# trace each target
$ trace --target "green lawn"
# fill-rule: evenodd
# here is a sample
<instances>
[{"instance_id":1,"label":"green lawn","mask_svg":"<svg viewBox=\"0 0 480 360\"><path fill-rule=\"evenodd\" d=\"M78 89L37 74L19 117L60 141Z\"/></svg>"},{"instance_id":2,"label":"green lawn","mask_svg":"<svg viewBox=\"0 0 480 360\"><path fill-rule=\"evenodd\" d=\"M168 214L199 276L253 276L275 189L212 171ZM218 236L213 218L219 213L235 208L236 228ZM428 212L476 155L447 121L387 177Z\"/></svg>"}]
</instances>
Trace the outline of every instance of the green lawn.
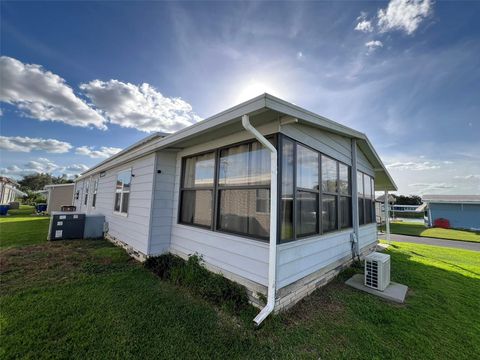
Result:
<instances>
[{"instance_id":1,"label":"green lawn","mask_svg":"<svg viewBox=\"0 0 480 360\"><path fill-rule=\"evenodd\" d=\"M454 240L458 240L474 242L480 242L480 232L469 231L452 229L434 228L428 228L421 224L410 222L392 222L390 225L390 229L391 233L396 234L408 235ZM384 230L384 225L381 229Z\"/></svg>"},{"instance_id":2,"label":"green lawn","mask_svg":"<svg viewBox=\"0 0 480 360\"><path fill-rule=\"evenodd\" d=\"M29 246L21 234L10 239L10 247L1 249L0 316L0 357L4 359L17 358L66 358L93 359L120 358L124 359L185 358L221 358L244 359L248 358L375 359L473 359L480 353L480 253L405 243L395 243L388 250L392 257L392 279L411 286L406 305L393 304L347 287L343 283L355 270L348 270L327 286L317 291L286 313L268 318L260 329L254 329L251 322L257 310L248 309L238 316L234 316L178 287L162 281L126 255L124 251L105 241L77 241L45 242L46 230L37 226L37 218L29 218L21 222L25 228L37 229L38 241Z\"/></svg>"},{"instance_id":3,"label":"green lawn","mask_svg":"<svg viewBox=\"0 0 480 360\"><path fill-rule=\"evenodd\" d=\"M8 214L11 215L22 215L22 216L26 215L35 214L35 208L34 206L26 205L20 205L19 209L12 209L8 211Z\"/></svg>"}]
</instances>

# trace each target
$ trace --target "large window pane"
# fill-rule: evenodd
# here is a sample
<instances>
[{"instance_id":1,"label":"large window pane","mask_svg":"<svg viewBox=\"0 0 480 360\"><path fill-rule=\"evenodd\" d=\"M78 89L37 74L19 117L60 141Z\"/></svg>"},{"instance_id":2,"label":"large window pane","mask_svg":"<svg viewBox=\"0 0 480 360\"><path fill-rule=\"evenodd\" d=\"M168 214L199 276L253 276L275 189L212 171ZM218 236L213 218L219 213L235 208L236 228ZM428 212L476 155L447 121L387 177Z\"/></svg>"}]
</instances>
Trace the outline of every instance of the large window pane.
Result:
<instances>
[{"instance_id":1,"label":"large window pane","mask_svg":"<svg viewBox=\"0 0 480 360\"><path fill-rule=\"evenodd\" d=\"M307 189L318 190L318 176L319 172L318 168L319 164L319 154L307 148L297 144L297 187Z\"/></svg>"},{"instance_id":2,"label":"large window pane","mask_svg":"<svg viewBox=\"0 0 480 360\"><path fill-rule=\"evenodd\" d=\"M350 197L342 197L344 196L340 197L340 227L343 228L348 228L352 226L352 201Z\"/></svg>"},{"instance_id":3,"label":"large window pane","mask_svg":"<svg viewBox=\"0 0 480 360\"><path fill-rule=\"evenodd\" d=\"M284 138L282 142L282 163L281 174L282 174L281 185L281 240L289 240L293 238L293 198L294 190L293 186L294 174L294 142Z\"/></svg>"},{"instance_id":4,"label":"large window pane","mask_svg":"<svg viewBox=\"0 0 480 360\"><path fill-rule=\"evenodd\" d=\"M266 148L259 142L255 142L251 144L250 161L250 170L249 185L270 185L270 174L271 168L270 164L271 156L270 151Z\"/></svg>"},{"instance_id":5,"label":"large window pane","mask_svg":"<svg viewBox=\"0 0 480 360\"><path fill-rule=\"evenodd\" d=\"M220 161L219 184L224 186L229 185L248 185L248 167L249 149L249 145L245 144L227 149L221 150Z\"/></svg>"},{"instance_id":6,"label":"large window pane","mask_svg":"<svg viewBox=\"0 0 480 360\"><path fill-rule=\"evenodd\" d=\"M223 190L219 191L220 200L219 205L219 229L231 232L266 238L269 234L270 213L266 212L256 212L257 194L263 198L269 198L270 189L254 189L252 190Z\"/></svg>"},{"instance_id":7,"label":"large window pane","mask_svg":"<svg viewBox=\"0 0 480 360\"><path fill-rule=\"evenodd\" d=\"M337 229L337 215L336 196L328 195L322 195L322 224L323 232L333 231Z\"/></svg>"},{"instance_id":8,"label":"large window pane","mask_svg":"<svg viewBox=\"0 0 480 360\"><path fill-rule=\"evenodd\" d=\"M183 187L188 188L206 186L213 186L215 167L215 155L212 151L212 153L205 154L185 159L184 182Z\"/></svg>"},{"instance_id":9,"label":"large window pane","mask_svg":"<svg viewBox=\"0 0 480 360\"><path fill-rule=\"evenodd\" d=\"M350 187L351 189L350 182L350 169L347 165L340 163L339 164L339 193L342 195L350 195Z\"/></svg>"},{"instance_id":10,"label":"large window pane","mask_svg":"<svg viewBox=\"0 0 480 360\"><path fill-rule=\"evenodd\" d=\"M118 193L115 193L115 200L114 211L115 211L119 212L120 210L121 193L120 192L116 192Z\"/></svg>"},{"instance_id":11,"label":"large window pane","mask_svg":"<svg viewBox=\"0 0 480 360\"><path fill-rule=\"evenodd\" d=\"M182 193L181 222L205 226L210 227L212 219L212 190L184 190Z\"/></svg>"},{"instance_id":12,"label":"large window pane","mask_svg":"<svg viewBox=\"0 0 480 360\"><path fill-rule=\"evenodd\" d=\"M323 192L327 192L336 193L337 191L337 161L325 156L322 156L322 188Z\"/></svg>"},{"instance_id":13,"label":"large window pane","mask_svg":"<svg viewBox=\"0 0 480 360\"><path fill-rule=\"evenodd\" d=\"M373 211L372 206L373 208L373 203L372 199L368 198L365 198L365 223L368 224L373 222Z\"/></svg>"},{"instance_id":14,"label":"large window pane","mask_svg":"<svg viewBox=\"0 0 480 360\"><path fill-rule=\"evenodd\" d=\"M317 233L318 229L318 195L314 193L306 192L302 191L298 191L297 194L296 207L297 215L296 232L298 237L312 234Z\"/></svg>"},{"instance_id":15,"label":"large window pane","mask_svg":"<svg viewBox=\"0 0 480 360\"><path fill-rule=\"evenodd\" d=\"M358 195L359 197L363 197L364 195L364 188L363 177L363 173L359 172L357 172L357 181Z\"/></svg>"},{"instance_id":16,"label":"large window pane","mask_svg":"<svg viewBox=\"0 0 480 360\"><path fill-rule=\"evenodd\" d=\"M371 177L367 175L364 174L364 185L365 197L367 198L371 198L372 196L371 179Z\"/></svg>"},{"instance_id":17,"label":"large window pane","mask_svg":"<svg viewBox=\"0 0 480 360\"><path fill-rule=\"evenodd\" d=\"M123 193L122 206L121 212L126 213L128 213L129 197L130 192L125 192L127 193Z\"/></svg>"},{"instance_id":18,"label":"large window pane","mask_svg":"<svg viewBox=\"0 0 480 360\"><path fill-rule=\"evenodd\" d=\"M359 224L361 225L365 223L364 206L364 199L360 197L358 199L358 206Z\"/></svg>"}]
</instances>

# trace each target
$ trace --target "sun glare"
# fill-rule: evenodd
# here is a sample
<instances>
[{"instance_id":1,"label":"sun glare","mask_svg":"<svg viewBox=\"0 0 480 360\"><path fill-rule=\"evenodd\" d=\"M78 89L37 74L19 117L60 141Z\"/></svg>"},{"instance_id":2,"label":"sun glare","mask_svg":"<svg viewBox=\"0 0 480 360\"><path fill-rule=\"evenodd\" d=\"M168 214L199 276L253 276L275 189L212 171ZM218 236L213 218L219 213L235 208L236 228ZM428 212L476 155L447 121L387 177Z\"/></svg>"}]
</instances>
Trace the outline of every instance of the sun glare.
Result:
<instances>
[{"instance_id":1,"label":"sun glare","mask_svg":"<svg viewBox=\"0 0 480 360\"><path fill-rule=\"evenodd\" d=\"M269 93L273 95L277 94L277 91L270 85L263 82L258 82L254 81L249 83L243 87L239 94L237 98L237 102L242 102L251 99L264 93Z\"/></svg>"}]
</instances>

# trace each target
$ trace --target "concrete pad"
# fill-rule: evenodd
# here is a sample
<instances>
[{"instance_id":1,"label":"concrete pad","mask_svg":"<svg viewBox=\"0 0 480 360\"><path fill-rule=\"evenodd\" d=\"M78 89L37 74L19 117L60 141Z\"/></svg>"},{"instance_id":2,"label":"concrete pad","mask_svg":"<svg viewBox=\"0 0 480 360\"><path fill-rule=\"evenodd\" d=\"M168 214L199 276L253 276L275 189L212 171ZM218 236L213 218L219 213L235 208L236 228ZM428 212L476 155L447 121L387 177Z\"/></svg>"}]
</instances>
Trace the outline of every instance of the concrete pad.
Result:
<instances>
[{"instance_id":1,"label":"concrete pad","mask_svg":"<svg viewBox=\"0 0 480 360\"><path fill-rule=\"evenodd\" d=\"M391 246L390 245L386 243L378 243L376 246L376 251L381 252L382 252L387 249L387 248Z\"/></svg>"},{"instance_id":2,"label":"concrete pad","mask_svg":"<svg viewBox=\"0 0 480 360\"><path fill-rule=\"evenodd\" d=\"M370 294L378 296L385 299L399 303L404 303L408 287L404 285L392 282L390 284L383 292L366 286L364 284L364 274L357 274L345 282L348 285L356 289L364 291Z\"/></svg>"}]
</instances>

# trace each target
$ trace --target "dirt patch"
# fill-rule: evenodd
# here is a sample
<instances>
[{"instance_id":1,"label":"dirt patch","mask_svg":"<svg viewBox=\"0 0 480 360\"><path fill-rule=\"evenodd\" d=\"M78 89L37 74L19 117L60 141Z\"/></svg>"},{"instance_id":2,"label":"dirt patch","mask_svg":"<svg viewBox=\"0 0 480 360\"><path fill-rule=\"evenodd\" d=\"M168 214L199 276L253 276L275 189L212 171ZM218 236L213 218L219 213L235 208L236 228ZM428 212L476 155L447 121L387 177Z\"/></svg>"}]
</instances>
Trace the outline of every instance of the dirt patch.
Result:
<instances>
[{"instance_id":1,"label":"dirt patch","mask_svg":"<svg viewBox=\"0 0 480 360\"><path fill-rule=\"evenodd\" d=\"M112 245L103 240L97 241L79 240L81 241L71 241L49 242L44 244L17 248L10 248L0 251L0 274L1 278L0 289L2 294L9 293L36 286L56 284L71 278L88 275L94 267L97 273L102 269L107 269L115 259L107 256L99 256L95 254L95 250L107 247L112 247ZM130 261L128 257L124 257L123 265Z\"/></svg>"},{"instance_id":2,"label":"dirt patch","mask_svg":"<svg viewBox=\"0 0 480 360\"><path fill-rule=\"evenodd\" d=\"M345 306L337 296L339 292L345 289L344 285L337 278L334 281L322 287L303 299L290 309L280 315L284 324L288 326L297 326L303 323L311 322L313 314L321 315L324 318L330 318L337 322L341 322L345 317Z\"/></svg>"}]
</instances>

